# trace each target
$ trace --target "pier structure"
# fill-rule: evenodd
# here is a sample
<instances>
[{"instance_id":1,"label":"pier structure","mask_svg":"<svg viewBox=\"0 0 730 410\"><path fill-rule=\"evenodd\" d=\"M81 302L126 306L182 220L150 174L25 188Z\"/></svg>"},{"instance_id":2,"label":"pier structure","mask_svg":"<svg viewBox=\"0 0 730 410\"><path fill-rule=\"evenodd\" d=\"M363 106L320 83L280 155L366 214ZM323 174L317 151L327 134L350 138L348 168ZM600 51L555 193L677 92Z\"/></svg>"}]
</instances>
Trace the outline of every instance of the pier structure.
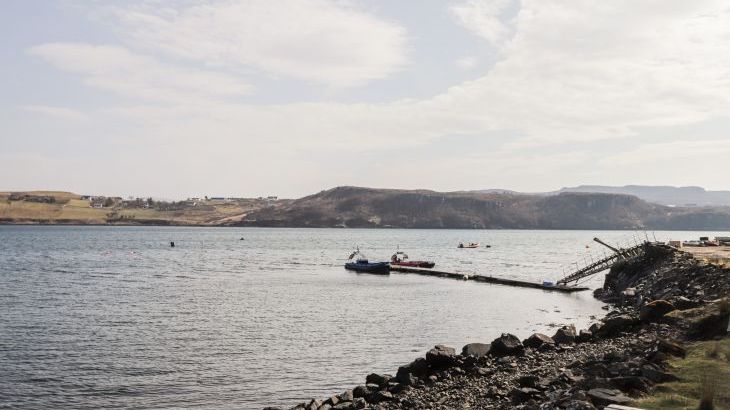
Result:
<instances>
[{"instance_id":1,"label":"pier structure","mask_svg":"<svg viewBox=\"0 0 730 410\"><path fill-rule=\"evenodd\" d=\"M576 269L574 272L557 281L557 285L567 286L572 282L577 282L581 279L585 278L609 269L617 262L628 259L637 257L643 255L648 241L637 243L630 247L624 248L616 248L604 242L598 238L594 238L595 241L603 245L614 252L596 261L592 261L581 268Z\"/></svg>"},{"instance_id":2,"label":"pier structure","mask_svg":"<svg viewBox=\"0 0 730 410\"><path fill-rule=\"evenodd\" d=\"M467 280L485 283L537 289L569 293L587 290L590 288L584 287L557 285L542 283L538 283L526 281L474 274L474 275L458 273L441 271L430 269L399 266L390 266L391 272L396 272L417 274L426 276L448 278L462 280Z\"/></svg>"}]
</instances>

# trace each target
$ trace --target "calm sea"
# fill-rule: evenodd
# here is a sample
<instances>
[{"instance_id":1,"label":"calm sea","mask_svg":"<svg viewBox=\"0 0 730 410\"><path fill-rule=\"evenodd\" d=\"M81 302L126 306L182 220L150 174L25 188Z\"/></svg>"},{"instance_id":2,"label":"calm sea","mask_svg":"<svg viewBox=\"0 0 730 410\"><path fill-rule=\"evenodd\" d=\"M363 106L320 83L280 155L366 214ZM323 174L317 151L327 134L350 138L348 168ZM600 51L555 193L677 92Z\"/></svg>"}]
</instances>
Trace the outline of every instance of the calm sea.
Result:
<instances>
[{"instance_id":1,"label":"calm sea","mask_svg":"<svg viewBox=\"0 0 730 410\"><path fill-rule=\"evenodd\" d=\"M216 408L258 409L266 405L293 405L310 397L321 397L364 382L364 376L373 371L391 373L439 342L459 348L467 342L488 342L503 332L512 332L523 338L536 331L552 334L555 324L572 323L585 327L592 315L603 315L601 305L587 291L573 295L395 273L388 276L357 274L342 269L345 257L358 245L373 259L386 259L399 247L413 258L435 260L439 269L541 281L559 279L563 268L604 250L591 239L596 236L613 243L638 235L631 232L568 231L264 229L144 227L32 227L0 226L0 408ZM655 233L659 239L697 237L700 233ZM491 248L455 249L459 241L491 244ZM586 282L591 287L601 286L601 276Z\"/></svg>"}]
</instances>

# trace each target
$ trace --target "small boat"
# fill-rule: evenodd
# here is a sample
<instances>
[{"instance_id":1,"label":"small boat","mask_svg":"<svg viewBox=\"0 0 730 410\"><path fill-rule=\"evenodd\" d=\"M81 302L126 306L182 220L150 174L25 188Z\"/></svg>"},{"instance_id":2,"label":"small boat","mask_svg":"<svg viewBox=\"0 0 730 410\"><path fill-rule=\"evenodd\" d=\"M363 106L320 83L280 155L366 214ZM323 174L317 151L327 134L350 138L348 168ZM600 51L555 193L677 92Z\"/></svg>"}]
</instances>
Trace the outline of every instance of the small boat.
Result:
<instances>
[{"instance_id":1,"label":"small boat","mask_svg":"<svg viewBox=\"0 0 730 410\"><path fill-rule=\"evenodd\" d=\"M390 264L392 265L409 267L426 268L432 268L435 266L435 262L429 261L409 260L408 255L401 251L397 251L396 253L391 256Z\"/></svg>"},{"instance_id":2,"label":"small boat","mask_svg":"<svg viewBox=\"0 0 730 410\"><path fill-rule=\"evenodd\" d=\"M349 256L348 261L344 266L346 269L360 272L376 274L389 275L390 271L390 266L389 262L370 262L360 250L358 249Z\"/></svg>"},{"instance_id":3,"label":"small boat","mask_svg":"<svg viewBox=\"0 0 730 410\"><path fill-rule=\"evenodd\" d=\"M464 248L469 248L469 249L473 248L477 248L481 245L478 243L470 243L466 244L462 243L458 243L460 244L456 247L461 249Z\"/></svg>"}]
</instances>

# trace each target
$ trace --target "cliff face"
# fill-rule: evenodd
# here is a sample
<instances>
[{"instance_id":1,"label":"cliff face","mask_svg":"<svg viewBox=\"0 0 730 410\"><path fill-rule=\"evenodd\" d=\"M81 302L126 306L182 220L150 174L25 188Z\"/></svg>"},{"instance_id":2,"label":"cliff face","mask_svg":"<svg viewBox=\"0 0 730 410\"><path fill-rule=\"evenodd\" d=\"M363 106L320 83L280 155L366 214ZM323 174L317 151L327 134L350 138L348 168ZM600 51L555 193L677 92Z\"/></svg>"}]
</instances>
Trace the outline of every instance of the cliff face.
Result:
<instances>
[{"instance_id":1,"label":"cliff face","mask_svg":"<svg viewBox=\"0 0 730 410\"><path fill-rule=\"evenodd\" d=\"M501 193L455 192L445 193L423 190L394 190L348 187L339 187L293 201L283 206L266 208L247 215L246 220L237 224L252 226L328 227L468 228L559 229L699 229L698 225L713 224L713 229L730 228L730 211L672 208L648 203L630 195L590 193L564 193L559 195L547 196Z\"/></svg>"}]
</instances>

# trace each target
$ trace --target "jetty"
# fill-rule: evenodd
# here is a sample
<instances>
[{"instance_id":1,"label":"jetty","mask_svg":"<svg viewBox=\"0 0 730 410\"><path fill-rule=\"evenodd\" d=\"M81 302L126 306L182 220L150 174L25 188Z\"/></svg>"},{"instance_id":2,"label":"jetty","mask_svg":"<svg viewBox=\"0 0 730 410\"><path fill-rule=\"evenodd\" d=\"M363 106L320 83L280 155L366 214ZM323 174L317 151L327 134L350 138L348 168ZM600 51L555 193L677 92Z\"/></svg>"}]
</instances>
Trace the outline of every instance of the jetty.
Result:
<instances>
[{"instance_id":1,"label":"jetty","mask_svg":"<svg viewBox=\"0 0 730 410\"><path fill-rule=\"evenodd\" d=\"M598 260L592 261L585 266L566 276L557 282L558 285L566 286L571 282L577 282L582 279L610 269L616 263L627 260L640 257L644 255L648 240L641 243L637 243L633 246L626 248L617 248L606 243L598 238L593 238L594 241L610 249L613 253Z\"/></svg>"},{"instance_id":2,"label":"jetty","mask_svg":"<svg viewBox=\"0 0 730 410\"><path fill-rule=\"evenodd\" d=\"M419 268L399 266L391 266L391 272L397 272L415 274L426 276L455 279L460 280L467 280L486 283L510 286L519 287L530 288L567 293L571 293L590 289L586 287L582 287L559 285L554 285L511 279L474 274L466 274L441 271L430 269Z\"/></svg>"}]
</instances>

